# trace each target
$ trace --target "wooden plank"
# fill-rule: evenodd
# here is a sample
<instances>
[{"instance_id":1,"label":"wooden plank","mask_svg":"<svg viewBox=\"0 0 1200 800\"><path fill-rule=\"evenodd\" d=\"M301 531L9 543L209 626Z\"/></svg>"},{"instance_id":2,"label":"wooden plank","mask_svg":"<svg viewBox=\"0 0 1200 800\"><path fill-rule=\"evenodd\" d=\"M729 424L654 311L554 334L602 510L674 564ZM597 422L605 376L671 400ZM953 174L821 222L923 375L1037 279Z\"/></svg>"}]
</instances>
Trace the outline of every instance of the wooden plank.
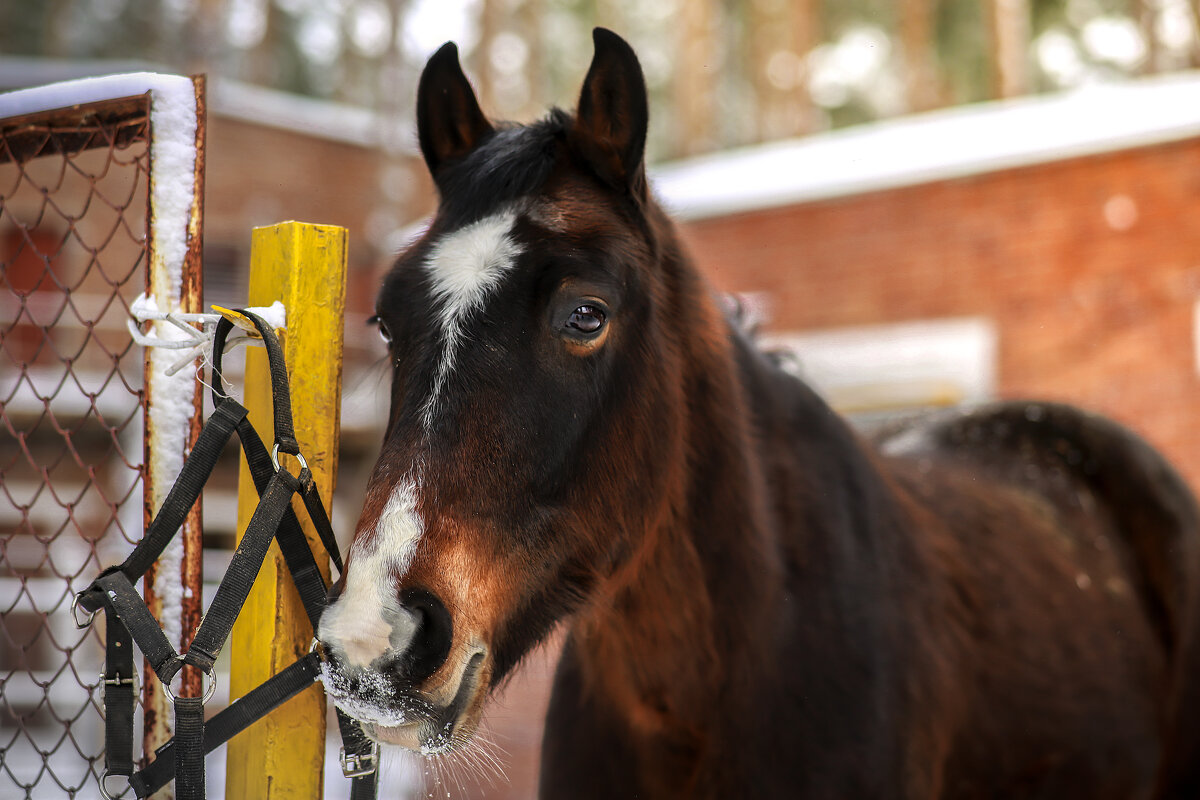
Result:
<instances>
[{"instance_id":1,"label":"wooden plank","mask_svg":"<svg viewBox=\"0 0 1200 800\"><path fill-rule=\"evenodd\" d=\"M344 228L289 222L254 230L252 239L249 306L268 306L277 299L287 307L287 328L281 338L287 359L297 440L326 503L332 496L337 465L347 236ZM232 740L228 746L226 798L248 800L271 798L317 798L321 797L325 731L325 698L319 685L314 685ZM307 653L313 634L278 547L273 543L260 575L233 630L231 642L231 699L239 697ZM264 349L248 347L244 399L251 420L269 447L272 440L270 382ZM239 476L238 531L244 531L258 499L244 463ZM292 502L327 579L329 564L301 502ZM283 466L295 472L300 468L291 458L283 457Z\"/></svg>"}]
</instances>

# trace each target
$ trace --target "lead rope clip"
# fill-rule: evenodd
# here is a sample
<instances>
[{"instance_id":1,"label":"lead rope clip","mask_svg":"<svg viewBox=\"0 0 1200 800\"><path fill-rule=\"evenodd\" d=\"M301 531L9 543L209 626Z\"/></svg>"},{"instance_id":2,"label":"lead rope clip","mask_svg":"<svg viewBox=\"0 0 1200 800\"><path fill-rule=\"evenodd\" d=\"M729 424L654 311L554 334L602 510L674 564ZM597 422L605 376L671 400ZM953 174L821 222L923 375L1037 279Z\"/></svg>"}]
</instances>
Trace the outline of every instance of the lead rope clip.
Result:
<instances>
[{"instance_id":1,"label":"lead rope clip","mask_svg":"<svg viewBox=\"0 0 1200 800\"><path fill-rule=\"evenodd\" d=\"M345 747L340 748L339 758L344 778L355 778L364 777L375 772L378 765L379 743L372 742L370 751L366 753L347 753Z\"/></svg>"}]
</instances>

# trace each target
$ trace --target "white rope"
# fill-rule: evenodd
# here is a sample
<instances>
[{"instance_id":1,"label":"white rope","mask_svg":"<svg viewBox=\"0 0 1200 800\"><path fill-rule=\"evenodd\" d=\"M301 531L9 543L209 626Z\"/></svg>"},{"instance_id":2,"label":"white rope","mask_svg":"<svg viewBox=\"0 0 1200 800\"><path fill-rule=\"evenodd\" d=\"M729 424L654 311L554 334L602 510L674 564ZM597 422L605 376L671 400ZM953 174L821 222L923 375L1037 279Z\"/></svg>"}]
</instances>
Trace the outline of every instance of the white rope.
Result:
<instances>
[{"instance_id":1,"label":"white rope","mask_svg":"<svg viewBox=\"0 0 1200 800\"><path fill-rule=\"evenodd\" d=\"M187 351L164 372L167 376L173 375L200 357L203 365L211 365L215 327L222 317L219 313L160 312L154 299L142 293L130 306L131 319L127 320L127 327L133 340L140 346ZM260 316L275 328L284 328L286 323L286 310L282 303L275 301L271 306L245 309ZM226 338L224 353L240 345L262 346L261 336L245 327L246 323L236 321L239 330L246 332ZM179 331L175 339L143 333L141 329L145 322L164 321Z\"/></svg>"}]
</instances>

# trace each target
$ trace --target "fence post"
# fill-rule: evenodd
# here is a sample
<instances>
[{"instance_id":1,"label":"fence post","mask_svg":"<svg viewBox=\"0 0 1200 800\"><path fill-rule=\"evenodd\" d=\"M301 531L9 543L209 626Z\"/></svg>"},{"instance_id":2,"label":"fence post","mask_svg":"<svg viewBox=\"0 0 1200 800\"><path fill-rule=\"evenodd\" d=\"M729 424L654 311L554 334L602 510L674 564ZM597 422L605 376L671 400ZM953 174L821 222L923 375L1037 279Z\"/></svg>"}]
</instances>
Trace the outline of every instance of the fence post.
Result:
<instances>
[{"instance_id":1,"label":"fence post","mask_svg":"<svg viewBox=\"0 0 1200 800\"><path fill-rule=\"evenodd\" d=\"M250 263L249 306L267 306L279 299L287 308L287 327L281 338L288 366L297 440L326 503L332 498L337 464L341 383L347 234L344 228L289 222L253 230ZM226 797L232 800L258 800L270 797L321 798L326 714L323 692L316 684L235 738L228 744ZM232 633L230 699L239 697L308 652L313 633L277 545L273 543L257 580ZM269 372L262 348L247 348L244 403L252 421L270 447L272 422ZM239 478L238 531L244 531L258 498L244 463ZM326 578L330 567L301 503L294 499L294 507ZM295 471L299 466L288 458L283 465Z\"/></svg>"}]
</instances>

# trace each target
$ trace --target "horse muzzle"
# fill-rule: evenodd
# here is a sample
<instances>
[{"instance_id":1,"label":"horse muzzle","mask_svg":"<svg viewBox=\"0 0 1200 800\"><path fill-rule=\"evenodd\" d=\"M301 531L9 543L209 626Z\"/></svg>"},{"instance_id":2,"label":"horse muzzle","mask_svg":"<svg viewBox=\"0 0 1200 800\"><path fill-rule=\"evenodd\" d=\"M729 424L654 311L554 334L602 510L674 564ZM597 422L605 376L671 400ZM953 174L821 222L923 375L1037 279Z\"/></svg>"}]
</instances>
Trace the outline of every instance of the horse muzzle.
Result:
<instances>
[{"instance_id":1,"label":"horse muzzle","mask_svg":"<svg viewBox=\"0 0 1200 800\"><path fill-rule=\"evenodd\" d=\"M329 695L337 707L362 723L364 732L376 742L399 746L426 755L445 752L469 738L477 728L487 684L487 650L481 646L471 650L456 669L452 657L441 672L445 679L432 678L417 689L396 664L378 663L364 668L347 665L335 652L323 647L321 679Z\"/></svg>"},{"instance_id":2,"label":"horse muzzle","mask_svg":"<svg viewBox=\"0 0 1200 800\"><path fill-rule=\"evenodd\" d=\"M368 736L381 743L395 745L426 755L446 752L470 738L477 728L486 682L481 675L486 657L485 652L477 652L467 660L459 678L457 687L448 703L440 704L431 701L428 696L406 698L409 702L416 701L411 720L397 725L389 725L376 722L364 722L363 727Z\"/></svg>"}]
</instances>

